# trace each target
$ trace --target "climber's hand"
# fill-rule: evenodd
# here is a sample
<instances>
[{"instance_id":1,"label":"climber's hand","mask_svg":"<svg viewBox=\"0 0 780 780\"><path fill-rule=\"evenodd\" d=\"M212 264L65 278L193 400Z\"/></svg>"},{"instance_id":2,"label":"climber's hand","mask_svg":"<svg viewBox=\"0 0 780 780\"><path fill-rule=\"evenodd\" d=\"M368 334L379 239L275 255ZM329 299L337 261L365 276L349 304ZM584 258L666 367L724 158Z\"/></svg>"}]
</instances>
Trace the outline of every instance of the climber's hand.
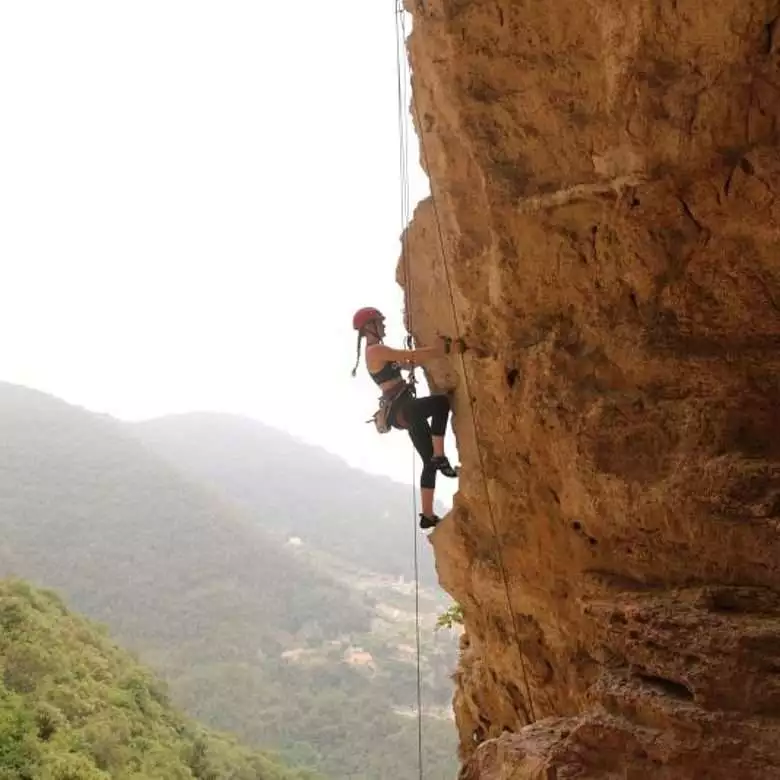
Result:
<instances>
[{"instance_id":1,"label":"climber's hand","mask_svg":"<svg viewBox=\"0 0 780 780\"><path fill-rule=\"evenodd\" d=\"M468 348L465 342L462 338L454 339L448 336L439 336L442 340L445 354L462 354Z\"/></svg>"},{"instance_id":2,"label":"climber's hand","mask_svg":"<svg viewBox=\"0 0 780 780\"><path fill-rule=\"evenodd\" d=\"M438 341L433 344L430 348L435 357L443 357L449 354L450 350L450 346L447 337L440 336Z\"/></svg>"},{"instance_id":3,"label":"climber's hand","mask_svg":"<svg viewBox=\"0 0 780 780\"><path fill-rule=\"evenodd\" d=\"M439 341L438 345L442 355L449 355L451 352L452 340L449 336L439 335Z\"/></svg>"},{"instance_id":4,"label":"climber's hand","mask_svg":"<svg viewBox=\"0 0 780 780\"><path fill-rule=\"evenodd\" d=\"M467 344L462 337L457 339L453 343L453 351L457 354L463 354L468 348Z\"/></svg>"}]
</instances>

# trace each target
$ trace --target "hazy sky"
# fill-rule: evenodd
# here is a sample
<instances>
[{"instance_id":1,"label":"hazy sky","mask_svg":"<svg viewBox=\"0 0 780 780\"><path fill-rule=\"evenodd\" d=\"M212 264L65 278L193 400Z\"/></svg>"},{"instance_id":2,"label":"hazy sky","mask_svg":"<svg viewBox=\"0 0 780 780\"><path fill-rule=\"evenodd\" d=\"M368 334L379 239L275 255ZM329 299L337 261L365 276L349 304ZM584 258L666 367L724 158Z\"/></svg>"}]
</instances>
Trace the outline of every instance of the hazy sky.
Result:
<instances>
[{"instance_id":1,"label":"hazy sky","mask_svg":"<svg viewBox=\"0 0 780 780\"><path fill-rule=\"evenodd\" d=\"M401 224L399 180L394 2L343 0L337 7L317 0L281 3L240 0L35 1L0 3L0 333L0 378L38 388L85 407L129 420L203 408L246 414L307 438L363 467L410 481L411 446L402 432L380 437L364 422L374 410L378 392L364 372L351 379L355 342L350 319L355 307L374 304L388 313L389 341L401 345L401 292L394 280ZM413 204L428 191L414 136L410 147ZM442 479L442 499L448 499L452 482Z\"/></svg>"}]
</instances>

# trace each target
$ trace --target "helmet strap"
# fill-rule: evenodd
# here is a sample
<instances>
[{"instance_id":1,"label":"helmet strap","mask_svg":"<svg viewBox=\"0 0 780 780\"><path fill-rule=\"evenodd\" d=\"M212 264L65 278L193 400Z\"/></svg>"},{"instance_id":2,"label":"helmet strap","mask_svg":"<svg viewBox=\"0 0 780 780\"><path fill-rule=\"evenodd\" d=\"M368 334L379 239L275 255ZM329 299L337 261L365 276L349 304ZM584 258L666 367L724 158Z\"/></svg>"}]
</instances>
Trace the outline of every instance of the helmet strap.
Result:
<instances>
[{"instance_id":1,"label":"helmet strap","mask_svg":"<svg viewBox=\"0 0 780 780\"><path fill-rule=\"evenodd\" d=\"M377 339L378 343L383 343L382 339L379 335L376 329L375 324L376 321L372 321L367 323L363 330Z\"/></svg>"}]
</instances>

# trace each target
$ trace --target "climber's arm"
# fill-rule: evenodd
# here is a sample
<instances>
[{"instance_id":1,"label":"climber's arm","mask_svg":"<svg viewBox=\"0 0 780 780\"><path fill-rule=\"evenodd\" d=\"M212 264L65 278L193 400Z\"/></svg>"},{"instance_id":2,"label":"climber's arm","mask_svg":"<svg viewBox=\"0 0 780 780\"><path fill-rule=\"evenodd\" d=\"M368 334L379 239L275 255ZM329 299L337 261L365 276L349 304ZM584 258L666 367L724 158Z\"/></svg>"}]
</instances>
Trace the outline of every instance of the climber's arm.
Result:
<instances>
[{"instance_id":1,"label":"climber's arm","mask_svg":"<svg viewBox=\"0 0 780 780\"><path fill-rule=\"evenodd\" d=\"M444 344L430 347L424 347L411 350L399 349L395 349L382 344L377 344L370 347L372 359L384 362L396 362L403 366L421 365L435 359L442 357L446 354L446 349Z\"/></svg>"}]
</instances>

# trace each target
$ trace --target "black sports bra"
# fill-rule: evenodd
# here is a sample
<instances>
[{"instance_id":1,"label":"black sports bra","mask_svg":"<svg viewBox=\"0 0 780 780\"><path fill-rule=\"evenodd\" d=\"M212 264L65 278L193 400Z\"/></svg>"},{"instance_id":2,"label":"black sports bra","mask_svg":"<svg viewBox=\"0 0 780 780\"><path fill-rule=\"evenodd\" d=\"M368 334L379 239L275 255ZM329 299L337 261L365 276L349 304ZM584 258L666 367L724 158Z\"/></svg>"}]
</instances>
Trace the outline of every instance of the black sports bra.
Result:
<instances>
[{"instance_id":1,"label":"black sports bra","mask_svg":"<svg viewBox=\"0 0 780 780\"><path fill-rule=\"evenodd\" d=\"M400 365L396 362L388 362L377 372L369 372L370 375L375 382L379 385L394 379L401 379L402 377L400 369Z\"/></svg>"}]
</instances>

